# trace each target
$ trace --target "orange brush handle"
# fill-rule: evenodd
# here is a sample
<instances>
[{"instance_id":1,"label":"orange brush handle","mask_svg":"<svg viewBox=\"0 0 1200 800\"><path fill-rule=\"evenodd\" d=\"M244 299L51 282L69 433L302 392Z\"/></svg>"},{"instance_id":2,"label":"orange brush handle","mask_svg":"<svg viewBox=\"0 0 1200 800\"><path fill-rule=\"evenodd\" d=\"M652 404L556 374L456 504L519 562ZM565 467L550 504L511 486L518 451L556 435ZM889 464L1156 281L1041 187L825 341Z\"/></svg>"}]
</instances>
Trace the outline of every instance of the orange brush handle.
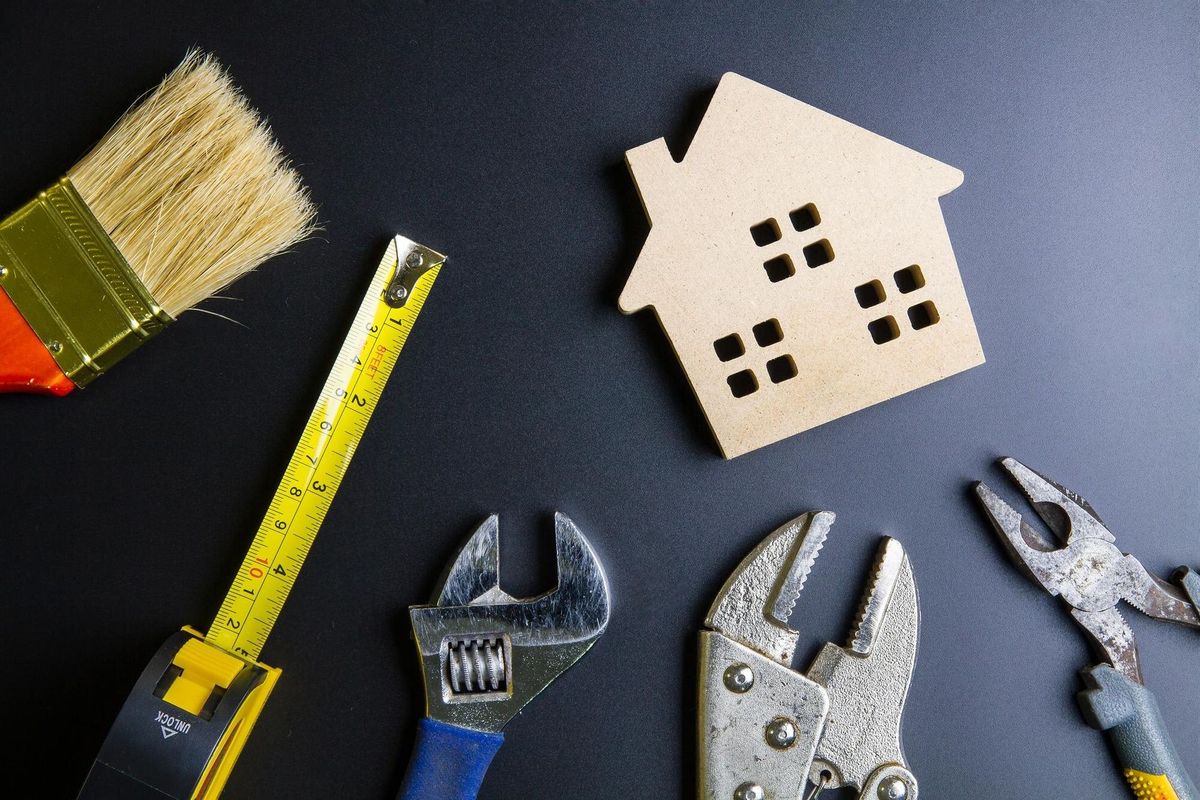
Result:
<instances>
[{"instance_id":1,"label":"orange brush handle","mask_svg":"<svg viewBox=\"0 0 1200 800\"><path fill-rule=\"evenodd\" d=\"M50 352L24 319L7 295L0 290L0 393L20 392L64 396L76 386L58 366Z\"/></svg>"}]
</instances>

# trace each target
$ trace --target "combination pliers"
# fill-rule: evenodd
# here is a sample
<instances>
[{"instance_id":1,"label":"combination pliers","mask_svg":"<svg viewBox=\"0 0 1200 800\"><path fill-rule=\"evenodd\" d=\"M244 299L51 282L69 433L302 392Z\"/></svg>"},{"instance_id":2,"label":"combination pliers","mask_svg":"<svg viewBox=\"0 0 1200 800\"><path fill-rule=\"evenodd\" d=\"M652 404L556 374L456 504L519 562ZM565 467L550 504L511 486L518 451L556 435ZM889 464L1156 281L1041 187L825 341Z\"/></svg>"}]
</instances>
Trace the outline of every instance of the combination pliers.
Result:
<instances>
[{"instance_id":1,"label":"combination pliers","mask_svg":"<svg viewBox=\"0 0 1200 800\"><path fill-rule=\"evenodd\" d=\"M788 626L794 606L835 518L829 511L801 515L769 535L735 569L715 599L700 636L699 795L703 800L797 800L809 783L815 794L825 788L853 787L862 800L917 800L918 785L901 749L901 719L916 656L919 621L917 592L910 561L898 540L883 538L854 630L845 648L826 642L805 674L791 668L799 633Z\"/></svg>"},{"instance_id":2,"label":"combination pliers","mask_svg":"<svg viewBox=\"0 0 1200 800\"><path fill-rule=\"evenodd\" d=\"M1139 800L1200 800L1200 794L1188 776L1170 740L1153 694L1144 686L1134 634L1117 609L1122 599L1148 616L1200 629L1200 575L1183 566L1166 582L1148 571L1134 556L1121 552L1113 535L1086 500L1009 457L1000 462L1061 546L1055 544L1023 519L1022 515L982 482L975 489L987 515L1011 557L1024 572L1051 595L1059 596L1105 662L1082 670L1085 689L1077 695L1085 719L1095 728L1105 731L1132 790Z\"/></svg>"}]
</instances>

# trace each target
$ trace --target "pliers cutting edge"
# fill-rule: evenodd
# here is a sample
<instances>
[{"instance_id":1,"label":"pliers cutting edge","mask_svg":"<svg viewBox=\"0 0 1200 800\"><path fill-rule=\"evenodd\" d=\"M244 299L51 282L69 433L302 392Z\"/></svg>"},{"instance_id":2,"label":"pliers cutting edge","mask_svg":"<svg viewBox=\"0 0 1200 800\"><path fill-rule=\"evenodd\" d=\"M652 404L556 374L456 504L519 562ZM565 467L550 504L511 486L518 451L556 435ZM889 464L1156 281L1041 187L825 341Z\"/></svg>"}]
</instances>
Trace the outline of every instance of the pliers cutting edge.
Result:
<instances>
[{"instance_id":1,"label":"pliers cutting edge","mask_svg":"<svg viewBox=\"0 0 1200 800\"><path fill-rule=\"evenodd\" d=\"M789 627L789 617L835 517L830 511L801 515L769 535L735 569L711 606L700 641L699 796L705 800L796 800L809 782L819 789L854 787L863 800L917 800L918 786L902 752L900 738L901 718L916 656L919 616L916 586L908 558L898 540L884 537L849 645L825 644L806 674L790 668L800 634Z\"/></svg>"},{"instance_id":2,"label":"pliers cutting edge","mask_svg":"<svg viewBox=\"0 0 1200 800\"><path fill-rule=\"evenodd\" d=\"M1134 556L1120 552L1114 536L1084 499L1009 457L999 462L1061 545L1054 544L1023 519L1022 515L982 482L975 489L987 515L1013 560L1051 595L1060 596L1105 662L1082 671L1086 689L1077 695L1084 715L1090 725L1106 732L1135 796L1142 800L1200 800L1200 793L1187 775L1168 736L1153 694L1144 686L1134 634L1116 607L1123 600L1150 617L1200 629L1200 576L1185 566L1175 572L1172 584L1150 573Z\"/></svg>"},{"instance_id":3,"label":"pliers cutting edge","mask_svg":"<svg viewBox=\"0 0 1200 800\"><path fill-rule=\"evenodd\" d=\"M531 599L516 599L499 588L498 518L494 515L484 520L460 551L437 588L433 604L410 607L413 634L422 663L427 712L420 724L416 745L400 794L400 800L470 800L476 797L486 771L503 740L502 728L550 683L583 656L606 629L610 615L610 595L606 577L595 551L570 519L561 513L554 515L558 581L556 589Z\"/></svg>"}]
</instances>

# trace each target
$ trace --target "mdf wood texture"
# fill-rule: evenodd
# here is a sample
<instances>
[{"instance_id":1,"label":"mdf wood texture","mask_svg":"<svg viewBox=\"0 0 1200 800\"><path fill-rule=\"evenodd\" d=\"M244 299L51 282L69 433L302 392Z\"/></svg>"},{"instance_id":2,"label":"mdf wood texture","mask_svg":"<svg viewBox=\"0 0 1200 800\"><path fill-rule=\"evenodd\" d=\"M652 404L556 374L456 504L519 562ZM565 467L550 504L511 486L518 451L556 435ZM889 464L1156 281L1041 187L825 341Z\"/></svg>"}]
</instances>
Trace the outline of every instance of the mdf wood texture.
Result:
<instances>
[{"instance_id":1,"label":"mdf wood texture","mask_svg":"<svg viewBox=\"0 0 1200 800\"><path fill-rule=\"evenodd\" d=\"M938 201L964 181L961 171L741 76L724 74L684 159L675 163L662 138L628 151L625 156L652 227L618 302L624 314L652 306L674 348L726 458L731 458L978 365L985 359Z\"/></svg>"}]
</instances>

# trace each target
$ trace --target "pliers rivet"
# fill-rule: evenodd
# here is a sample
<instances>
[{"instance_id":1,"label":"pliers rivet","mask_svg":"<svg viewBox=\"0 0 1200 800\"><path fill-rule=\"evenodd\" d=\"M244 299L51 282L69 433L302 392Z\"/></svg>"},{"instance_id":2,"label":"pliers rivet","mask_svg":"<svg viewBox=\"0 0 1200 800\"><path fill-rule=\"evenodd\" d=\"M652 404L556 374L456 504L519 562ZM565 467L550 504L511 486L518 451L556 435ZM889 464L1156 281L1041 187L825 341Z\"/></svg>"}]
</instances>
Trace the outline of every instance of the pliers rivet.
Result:
<instances>
[{"instance_id":1,"label":"pliers rivet","mask_svg":"<svg viewBox=\"0 0 1200 800\"><path fill-rule=\"evenodd\" d=\"M908 787L901 778L894 776L883 781L877 789L877 795L880 800L905 800L908 795Z\"/></svg>"},{"instance_id":2,"label":"pliers rivet","mask_svg":"<svg viewBox=\"0 0 1200 800\"><path fill-rule=\"evenodd\" d=\"M778 750L785 750L794 745L797 737L797 731L795 723L786 717L777 717L767 724L765 731L766 742L772 747Z\"/></svg>"},{"instance_id":3,"label":"pliers rivet","mask_svg":"<svg viewBox=\"0 0 1200 800\"><path fill-rule=\"evenodd\" d=\"M733 794L733 800L764 800L765 796L765 792L761 786L752 782L746 782L737 787Z\"/></svg>"},{"instance_id":4,"label":"pliers rivet","mask_svg":"<svg viewBox=\"0 0 1200 800\"><path fill-rule=\"evenodd\" d=\"M752 688L755 679L753 670L747 665L743 663L737 663L730 666L725 670L723 678L725 686L732 692L740 694L747 692Z\"/></svg>"}]
</instances>

